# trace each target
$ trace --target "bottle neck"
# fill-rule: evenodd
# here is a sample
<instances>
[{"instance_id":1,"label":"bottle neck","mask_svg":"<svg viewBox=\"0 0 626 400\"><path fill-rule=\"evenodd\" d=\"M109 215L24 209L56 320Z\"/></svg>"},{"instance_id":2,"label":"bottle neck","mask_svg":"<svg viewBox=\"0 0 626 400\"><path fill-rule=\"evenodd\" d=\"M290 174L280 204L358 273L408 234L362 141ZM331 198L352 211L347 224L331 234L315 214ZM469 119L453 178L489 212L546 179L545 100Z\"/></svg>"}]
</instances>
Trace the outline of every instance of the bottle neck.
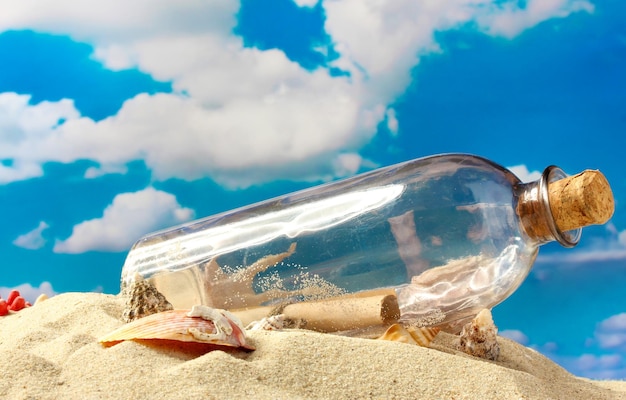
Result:
<instances>
[{"instance_id":1,"label":"bottle neck","mask_svg":"<svg viewBox=\"0 0 626 400\"><path fill-rule=\"evenodd\" d=\"M523 228L526 234L539 245L549 242L556 241L565 247L574 247L579 241L581 234L581 228L563 232L559 229L550 206L550 200L548 188L551 182L565 178L567 175L559 168L555 166L549 166L544 171L541 178L536 181L524 184L520 184L518 188L518 201L516 209Z\"/></svg>"}]
</instances>

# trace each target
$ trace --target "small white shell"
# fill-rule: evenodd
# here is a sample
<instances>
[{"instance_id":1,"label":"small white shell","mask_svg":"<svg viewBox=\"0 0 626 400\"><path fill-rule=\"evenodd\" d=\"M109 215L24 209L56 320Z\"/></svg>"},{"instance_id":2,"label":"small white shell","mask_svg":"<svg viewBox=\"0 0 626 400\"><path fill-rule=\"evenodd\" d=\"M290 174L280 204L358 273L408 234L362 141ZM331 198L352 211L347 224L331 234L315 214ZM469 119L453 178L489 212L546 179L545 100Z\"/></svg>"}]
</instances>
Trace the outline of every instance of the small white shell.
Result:
<instances>
[{"instance_id":1,"label":"small white shell","mask_svg":"<svg viewBox=\"0 0 626 400\"><path fill-rule=\"evenodd\" d=\"M43 293L39 295L33 304L34 305L38 304L48 299L49 298L47 294Z\"/></svg>"},{"instance_id":2,"label":"small white shell","mask_svg":"<svg viewBox=\"0 0 626 400\"><path fill-rule=\"evenodd\" d=\"M470 355L491 360L497 360L500 350L497 340L497 335L498 329L494 324L491 312L487 309L483 309L474 319L463 326L459 339L459 349L464 352Z\"/></svg>"},{"instance_id":3,"label":"small white shell","mask_svg":"<svg viewBox=\"0 0 626 400\"><path fill-rule=\"evenodd\" d=\"M173 310L156 313L134 321L125 325L99 339L100 344L113 345L122 341L139 339L148 340L171 340L187 342L205 343L224 346L245 348L251 350L255 348L247 344L243 327L237 317L224 310L219 310L204 306L195 306L190 310Z\"/></svg>"},{"instance_id":4,"label":"small white shell","mask_svg":"<svg viewBox=\"0 0 626 400\"><path fill-rule=\"evenodd\" d=\"M285 328L285 322L286 318L284 314L276 315L265 317L259 321L254 321L249 324L246 328L248 330L281 330Z\"/></svg>"}]
</instances>

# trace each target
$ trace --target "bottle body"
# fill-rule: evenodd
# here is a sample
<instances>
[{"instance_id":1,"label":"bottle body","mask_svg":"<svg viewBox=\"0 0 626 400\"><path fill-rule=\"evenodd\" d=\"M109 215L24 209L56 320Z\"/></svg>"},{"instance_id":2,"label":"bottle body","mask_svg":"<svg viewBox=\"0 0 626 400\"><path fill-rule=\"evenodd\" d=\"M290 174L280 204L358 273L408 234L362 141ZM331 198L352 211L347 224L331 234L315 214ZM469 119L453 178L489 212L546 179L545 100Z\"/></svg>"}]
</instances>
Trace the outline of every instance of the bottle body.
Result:
<instances>
[{"instance_id":1,"label":"bottle body","mask_svg":"<svg viewBox=\"0 0 626 400\"><path fill-rule=\"evenodd\" d=\"M462 154L448 154L414 160L220 214L146 236L133 246L122 271L122 287L141 277L148 280L178 309L200 304L232 310L279 306L292 303L321 301L383 290L396 296L402 322L419 326L453 324L501 302L521 284L531 268L540 242L529 236L521 223L518 213L519 192L526 189L516 176L509 171L483 158Z\"/></svg>"}]
</instances>

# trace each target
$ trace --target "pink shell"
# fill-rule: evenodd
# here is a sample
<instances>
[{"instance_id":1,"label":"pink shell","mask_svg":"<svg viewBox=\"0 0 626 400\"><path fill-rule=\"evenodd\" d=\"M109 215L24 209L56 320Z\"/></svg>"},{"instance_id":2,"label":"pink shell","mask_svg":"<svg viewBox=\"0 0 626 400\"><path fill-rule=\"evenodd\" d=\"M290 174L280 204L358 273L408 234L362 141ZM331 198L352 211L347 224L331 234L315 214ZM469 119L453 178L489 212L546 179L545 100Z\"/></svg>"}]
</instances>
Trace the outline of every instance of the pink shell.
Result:
<instances>
[{"instance_id":1,"label":"pink shell","mask_svg":"<svg viewBox=\"0 0 626 400\"><path fill-rule=\"evenodd\" d=\"M124 325L105 336L100 338L99 342L105 345L113 345L126 340L172 340L184 342L204 343L223 346L240 347L254 351L254 347L247 344L243 328L240 321L227 311L219 310L204 306L194 306L193 310L171 310L149 315Z\"/></svg>"}]
</instances>

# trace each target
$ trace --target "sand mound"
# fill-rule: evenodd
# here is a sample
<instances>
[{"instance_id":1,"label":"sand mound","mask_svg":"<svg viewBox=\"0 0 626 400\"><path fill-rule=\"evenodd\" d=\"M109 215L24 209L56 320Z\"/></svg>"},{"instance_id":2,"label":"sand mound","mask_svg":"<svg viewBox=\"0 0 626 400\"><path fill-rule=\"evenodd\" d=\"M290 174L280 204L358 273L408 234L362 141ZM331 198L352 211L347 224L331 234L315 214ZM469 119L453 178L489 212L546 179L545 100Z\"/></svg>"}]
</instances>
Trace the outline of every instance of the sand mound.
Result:
<instances>
[{"instance_id":1,"label":"sand mound","mask_svg":"<svg viewBox=\"0 0 626 400\"><path fill-rule=\"evenodd\" d=\"M226 399L249 398L296 399L361 399L365 398L398 399L626 399L626 382L596 382L575 377L538 353L506 339L501 338L501 354L498 362L490 362L470 357L453 350L452 335L440 334L431 349L398 343L345 337L304 331L250 331L250 341L258 350L248 353L236 350L201 353L196 349L180 349L127 342L108 348L103 347L95 340L121 325L122 302L119 297L92 293L69 293L59 295L33 307L0 319L0 343L4 372L0 378L0 398L15 399Z\"/></svg>"}]
</instances>

